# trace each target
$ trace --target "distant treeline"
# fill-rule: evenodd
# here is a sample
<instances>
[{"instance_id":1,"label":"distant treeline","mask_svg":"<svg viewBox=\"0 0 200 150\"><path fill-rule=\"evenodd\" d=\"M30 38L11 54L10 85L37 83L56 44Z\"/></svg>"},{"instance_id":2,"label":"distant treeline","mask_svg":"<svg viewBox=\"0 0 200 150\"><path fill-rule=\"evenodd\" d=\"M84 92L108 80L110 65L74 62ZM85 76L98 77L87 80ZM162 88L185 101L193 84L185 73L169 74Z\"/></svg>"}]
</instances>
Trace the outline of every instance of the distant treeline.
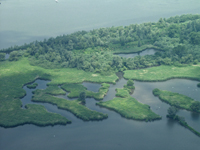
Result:
<instances>
[{"instance_id":1,"label":"distant treeline","mask_svg":"<svg viewBox=\"0 0 200 150\"><path fill-rule=\"evenodd\" d=\"M7 49L3 49L0 55L0 60L4 60L5 56L4 52L10 52L9 61L17 61L21 56L29 57L31 64L41 66L45 68L68 67L82 69L86 71L99 72L122 71L128 69L136 69L162 65L176 65L181 66L187 64L197 64L200 60L200 15L193 15L189 14L187 15L177 16L166 19L160 18L157 23L151 23L151 22L140 24L132 24L128 26L124 26L95 29L88 32L84 31L80 31L67 35L60 36L46 40L40 42L36 41L29 44L25 44L21 46L15 46ZM142 56L144 57L138 56L134 58L128 58L128 59L113 55L114 51L121 49L120 53L124 53L122 49L129 48L136 48L146 45L151 45L163 51L158 52L154 55Z\"/></svg>"}]
</instances>

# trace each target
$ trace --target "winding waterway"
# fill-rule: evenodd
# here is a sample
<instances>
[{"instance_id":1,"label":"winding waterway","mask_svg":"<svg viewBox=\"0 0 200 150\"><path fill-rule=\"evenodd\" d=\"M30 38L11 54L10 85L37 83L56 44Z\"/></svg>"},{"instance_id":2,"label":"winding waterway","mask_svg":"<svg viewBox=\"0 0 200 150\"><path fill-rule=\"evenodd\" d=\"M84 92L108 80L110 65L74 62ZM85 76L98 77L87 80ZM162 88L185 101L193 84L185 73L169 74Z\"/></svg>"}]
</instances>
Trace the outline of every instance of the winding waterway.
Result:
<instances>
[{"instance_id":1,"label":"winding waterway","mask_svg":"<svg viewBox=\"0 0 200 150\"><path fill-rule=\"evenodd\" d=\"M44 103L35 103L37 104L44 105L49 112L57 112L73 122L65 126L56 125L56 126L39 127L34 125L25 125L7 129L0 127L0 150L42 150L46 149L51 150L61 150L65 149L74 150L103 150L127 150L131 149L142 150L167 150L171 149L178 150L199 150L200 144L200 138L174 121L167 119L166 116L169 105L160 101L157 97L153 96L152 91L155 88L181 93L199 101L200 94L200 88L197 88L197 81L181 79L175 79L162 82L141 82L135 81L135 90L132 96L142 103L148 104L154 112L162 116L162 120L151 122L144 122L125 119L115 112L95 105L97 101L92 98L86 98L86 107L101 112L108 114L109 118L102 121L85 122L77 118L71 113L67 111L58 109L55 105ZM69 0L65 1L61 0L57 3L53 0L37 0L33 1L29 0L1 0L0 13L0 49L11 46L18 45L30 42L34 40L42 40L47 37L56 36L69 33L80 30L91 30L95 28L116 26L123 25L128 25L132 23L138 23L152 21L156 21L162 17L168 17L188 13L199 13L200 7L200 0L161 0L150 1L148 0L106 0L99 1L95 0ZM183 110L179 110L178 114L184 117L190 126L192 126L195 130L200 131L200 115ZM111 84L108 92L103 101L111 100L115 95L115 88L122 88L127 81L122 77L115 85ZM31 103L32 91L25 86L23 88L27 94L22 100L23 104ZM100 84L87 83L85 82L82 84L90 90L99 90ZM39 89L45 89L48 81L36 80ZM121 57L134 57L129 55ZM68 98L66 94L63 98Z\"/></svg>"}]
</instances>

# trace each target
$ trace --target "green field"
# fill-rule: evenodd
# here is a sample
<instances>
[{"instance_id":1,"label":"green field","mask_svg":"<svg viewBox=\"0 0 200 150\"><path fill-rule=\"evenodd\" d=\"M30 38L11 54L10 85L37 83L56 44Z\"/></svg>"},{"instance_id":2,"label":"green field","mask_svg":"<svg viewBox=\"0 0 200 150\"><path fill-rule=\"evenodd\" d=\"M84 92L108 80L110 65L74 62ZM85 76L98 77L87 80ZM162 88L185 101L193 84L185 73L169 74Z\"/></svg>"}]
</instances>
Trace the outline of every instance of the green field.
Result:
<instances>
[{"instance_id":1,"label":"green field","mask_svg":"<svg viewBox=\"0 0 200 150\"><path fill-rule=\"evenodd\" d=\"M142 81L163 81L174 78L184 78L196 80L200 81L200 64L196 65L195 65L184 67L166 66L164 66L164 65L156 67L149 68L137 70L128 70L124 71L124 78L128 79L132 79Z\"/></svg>"},{"instance_id":2,"label":"green field","mask_svg":"<svg viewBox=\"0 0 200 150\"><path fill-rule=\"evenodd\" d=\"M154 120L161 119L161 117L153 112L148 105L140 103L134 98L129 95L128 90L124 89L117 89L117 91L116 96L120 96L109 101L103 102L101 102L97 103L97 105L113 110L120 114L122 116L128 119L131 119L145 121L150 121Z\"/></svg>"},{"instance_id":3,"label":"green field","mask_svg":"<svg viewBox=\"0 0 200 150\"><path fill-rule=\"evenodd\" d=\"M191 105L196 101L191 98L184 95L178 93L174 93L169 91L160 90L158 89L154 89L153 92L154 95L159 97L159 99L171 105L172 106L179 107L177 108L185 109L190 111L194 111L191 109ZM200 109L199 111L196 111L200 113Z\"/></svg>"}]
</instances>

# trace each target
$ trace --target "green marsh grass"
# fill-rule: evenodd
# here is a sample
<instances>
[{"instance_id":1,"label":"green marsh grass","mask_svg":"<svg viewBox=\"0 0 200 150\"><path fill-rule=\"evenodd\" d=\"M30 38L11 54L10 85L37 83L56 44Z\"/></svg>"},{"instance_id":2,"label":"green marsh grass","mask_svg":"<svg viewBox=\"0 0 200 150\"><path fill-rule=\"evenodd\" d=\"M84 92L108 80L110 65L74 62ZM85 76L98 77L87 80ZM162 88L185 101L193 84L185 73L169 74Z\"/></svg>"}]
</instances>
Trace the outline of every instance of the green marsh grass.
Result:
<instances>
[{"instance_id":1,"label":"green marsh grass","mask_svg":"<svg viewBox=\"0 0 200 150\"><path fill-rule=\"evenodd\" d=\"M60 98L55 97L46 93L46 90L40 90L38 89L34 91L34 95L32 99L32 101L37 102L43 102L52 104L57 105L58 108L61 109L67 110L74 114L77 117L85 121L100 120L106 119L108 116L105 114L95 111L91 110L84 106L85 105L79 104L82 102L78 100L74 100L72 101Z\"/></svg>"},{"instance_id":2,"label":"green marsh grass","mask_svg":"<svg viewBox=\"0 0 200 150\"><path fill-rule=\"evenodd\" d=\"M63 88L65 91L70 92L68 95L69 98L76 98L80 96L78 95L82 92L86 92L86 97L95 98L97 100L102 100L103 98L106 94L107 93L110 86L110 85L106 83L102 83L100 88L98 92L96 92L88 91L86 87L85 87L81 84L65 84L60 87Z\"/></svg>"},{"instance_id":3,"label":"green marsh grass","mask_svg":"<svg viewBox=\"0 0 200 150\"><path fill-rule=\"evenodd\" d=\"M149 106L145 104L140 103L135 99L133 97L129 96L130 97L122 98L115 98L112 100L104 102L101 102L97 103L97 105L113 110L120 114L123 118L124 117L128 119L131 119L145 121L150 121L154 120L161 119L161 117L153 112L151 110Z\"/></svg>"},{"instance_id":4,"label":"green marsh grass","mask_svg":"<svg viewBox=\"0 0 200 150\"><path fill-rule=\"evenodd\" d=\"M120 114L123 118L124 117L128 119L131 119L145 121L150 121L154 120L161 119L161 117L153 112L148 105L144 104L143 104L139 102L134 98L129 95L129 91L125 88L121 89L116 89L117 93L116 94L117 97L111 100L105 102L101 102L97 103L97 105L113 110Z\"/></svg>"},{"instance_id":5,"label":"green marsh grass","mask_svg":"<svg viewBox=\"0 0 200 150\"><path fill-rule=\"evenodd\" d=\"M171 105L172 106L179 107L177 108L185 109L191 111L192 111L191 106L191 105L196 101L191 98L184 95L178 93L174 93L169 91L160 90L156 88L156 89L153 90L153 93L154 95L159 97L159 99ZM199 112L200 114L200 111L198 111Z\"/></svg>"},{"instance_id":6,"label":"green marsh grass","mask_svg":"<svg viewBox=\"0 0 200 150\"><path fill-rule=\"evenodd\" d=\"M183 67L167 66L162 65L162 66L155 67L143 69L137 70L128 70L124 71L124 78L128 79L132 79L142 81L163 81L174 78L184 78L196 80L200 81L200 65L195 65Z\"/></svg>"},{"instance_id":7,"label":"green marsh grass","mask_svg":"<svg viewBox=\"0 0 200 150\"><path fill-rule=\"evenodd\" d=\"M36 66L30 66L28 58L22 58L18 61L14 61L10 62L8 61L4 61L0 62L0 121L0 126L7 127L11 127L30 123L40 125L45 125L62 124L71 123L67 119L58 114L54 114L43 110L42 106L38 105L33 105L35 110L37 106L41 111L33 112L26 109L21 108L22 104L20 98L24 97L26 93L22 86L32 83L37 79L51 80L50 85L57 85L67 83L81 83L84 81L95 82L99 82L99 83L103 82L114 83L119 78L115 74L108 76L103 76L99 74L94 74L90 72L85 72L81 70L74 69L68 68L70 69L46 69ZM47 120L42 122L41 118L48 118L53 117L52 119ZM42 116L37 118L33 116ZM51 95L52 93L51 89L50 91ZM27 105L32 107L32 105ZM28 107L26 108L32 108ZM65 92L60 92L63 93Z\"/></svg>"},{"instance_id":8,"label":"green marsh grass","mask_svg":"<svg viewBox=\"0 0 200 150\"><path fill-rule=\"evenodd\" d=\"M34 84L29 84L28 83L27 88L31 89L35 89L38 85L37 83L32 83Z\"/></svg>"}]
</instances>

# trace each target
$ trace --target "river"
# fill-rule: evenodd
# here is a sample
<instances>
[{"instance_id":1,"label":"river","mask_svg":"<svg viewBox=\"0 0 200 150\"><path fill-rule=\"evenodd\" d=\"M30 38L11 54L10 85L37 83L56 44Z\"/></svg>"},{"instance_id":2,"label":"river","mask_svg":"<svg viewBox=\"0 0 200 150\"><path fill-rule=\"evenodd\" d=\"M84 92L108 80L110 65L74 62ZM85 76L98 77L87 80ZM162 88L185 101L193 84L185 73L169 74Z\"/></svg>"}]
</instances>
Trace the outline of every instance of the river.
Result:
<instances>
[{"instance_id":1,"label":"river","mask_svg":"<svg viewBox=\"0 0 200 150\"><path fill-rule=\"evenodd\" d=\"M72 121L72 124L64 126L57 125L52 127L38 127L34 125L26 125L8 129L0 128L0 150L33 150L38 149L59 150L63 149L76 150L103 150L101 149L110 150L134 149L147 150L166 150L170 149L181 150L198 150L200 146L199 142L200 138L174 121L167 119L166 116L169 105L160 101L157 97L153 96L152 91L155 88L177 92L192 97L193 99L200 100L200 88L197 88L197 81L181 79L174 79L163 82L141 82L135 81L135 90L132 96L142 103L148 104L154 112L162 116L162 120L151 122L144 122L125 119L115 112L95 105L96 101L92 98L86 98L86 106L91 109L108 114L109 118L102 121L85 122L77 118L72 114L64 110L59 110L55 105L38 103L45 106L49 112L57 112ZM184 0L156 0L152 1L146 0L104 0L100 1L94 0L87 0L83 1L79 0L61 0L57 3L53 0L37 0L33 1L29 0L1 0L0 11L0 49L29 42L63 34L71 33L80 30L90 30L94 28L115 26L122 25L128 25L132 23L140 23L150 21L156 21L161 17L168 17L188 13L199 13L200 7L200 0L192 0L188 1ZM178 114L184 117L190 126L200 132L200 115L183 110L179 110ZM111 84L108 92L103 101L111 100L115 95L115 88L122 88L127 81L122 77L115 85ZM25 86L23 88L27 91L27 96L22 99L23 105L27 103L34 103L30 101L33 92ZM83 82L83 85L90 89L97 90L101 85ZM37 80L38 88L42 89L46 88L47 81Z\"/></svg>"}]
</instances>

